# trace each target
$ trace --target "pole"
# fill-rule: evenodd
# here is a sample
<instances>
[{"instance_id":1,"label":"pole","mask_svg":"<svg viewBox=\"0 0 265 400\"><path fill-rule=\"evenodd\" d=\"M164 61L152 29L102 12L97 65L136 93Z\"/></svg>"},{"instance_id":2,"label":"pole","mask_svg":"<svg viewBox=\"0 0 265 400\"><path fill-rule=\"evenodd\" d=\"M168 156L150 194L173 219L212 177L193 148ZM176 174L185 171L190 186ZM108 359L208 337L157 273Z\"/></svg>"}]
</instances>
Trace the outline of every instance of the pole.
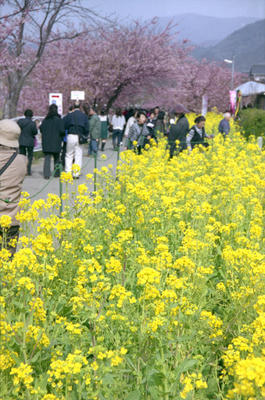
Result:
<instances>
[{"instance_id":1,"label":"pole","mask_svg":"<svg viewBox=\"0 0 265 400\"><path fill-rule=\"evenodd\" d=\"M96 183L97 179L96 173L94 170L94 192L96 192L96 188L97 182ZM94 156L94 169L98 168L97 167L97 153L95 153Z\"/></svg>"},{"instance_id":2,"label":"pole","mask_svg":"<svg viewBox=\"0 0 265 400\"><path fill-rule=\"evenodd\" d=\"M60 217L61 217L63 210L63 202L62 197L63 191L61 177L62 169L62 165L60 162L59 167L60 174L59 179L59 190L60 202L60 206L59 213Z\"/></svg>"},{"instance_id":3,"label":"pole","mask_svg":"<svg viewBox=\"0 0 265 400\"><path fill-rule=\"evenodd\" d=\"M118 178L118 167L120 156L120 145L118 145L117 156L116 172L116 176L115 180L119 179Z\"/></svg>"},{"instance_id":4,"label":"pole","mask_svg":"<svg viewBox=\"0 0 265 400\"><path fill-rule=\"evenodd\" d=\"M232 86L231 89L232 91L234 88L234 79L235 63L235 56L233 56L232 63L232 71L231 86Z\"/></svg>"}]
</instances>

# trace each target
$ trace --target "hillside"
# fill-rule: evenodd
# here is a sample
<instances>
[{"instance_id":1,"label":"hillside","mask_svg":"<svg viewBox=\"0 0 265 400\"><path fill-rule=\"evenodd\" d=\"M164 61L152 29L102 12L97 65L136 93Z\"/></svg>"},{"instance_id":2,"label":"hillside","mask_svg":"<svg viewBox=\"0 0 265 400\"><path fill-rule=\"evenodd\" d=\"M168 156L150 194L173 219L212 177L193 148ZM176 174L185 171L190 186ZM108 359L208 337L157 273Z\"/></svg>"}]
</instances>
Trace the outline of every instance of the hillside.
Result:
<instances>
[{"instance_id":1,"label":"hillside","mask_svg":"<svg viewBox=\"0 0 265 400\"><path fill-rule=\"evenodd\" d=\"M175 24L177 24L176 31L179 32L179 40L187 39L197 45L204 46L215 45L236 30L240 29L246 25L257 21L257 19L250 17L220 18L200 15L190 13L192 14L185 14L168 17L158 17L158 24L163 28L171 21Z\"/></svg>"},{"instance_id":2,"label":"hillside","mask_svg":"<svg viewBox=\"0 0 265 400\"><path fill-rule=\"evenodd\" d=\"M226 58L230 59L235 55L235 69L242 72L249 72L251 65L265 62L265 19L247 25L231 34L214 46L206 48L198 47L193 52L194 56L199 59L205 58L212 60L222 61Z\"/></svg>"}]
</instances>

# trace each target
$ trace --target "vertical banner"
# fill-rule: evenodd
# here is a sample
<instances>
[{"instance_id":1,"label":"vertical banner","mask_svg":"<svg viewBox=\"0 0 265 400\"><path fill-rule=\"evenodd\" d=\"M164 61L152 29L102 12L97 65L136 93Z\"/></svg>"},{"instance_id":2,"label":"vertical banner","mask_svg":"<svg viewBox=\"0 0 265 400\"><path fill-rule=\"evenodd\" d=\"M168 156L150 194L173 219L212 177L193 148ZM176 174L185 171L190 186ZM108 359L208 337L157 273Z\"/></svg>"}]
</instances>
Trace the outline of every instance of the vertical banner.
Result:
<instances>
[{"instance_id":1,"label":"vertical banner","mask_svg":"<svg viewBox=\"0 0 265 400\"><path fill-rule=\"evenodd\" d=\"M230 92L229 90L230 98L230 106L231 114L235 114L236 106L237 94L235 90L231 90Z\"/></svg>"},{"instance_id":2,"label":"vertical banner","mask_svg":"<svg viewBox=\"0 0 265 400\"><path fill-rule=\"evenodd\" d=\"M201 113L204 117L207 113L208 109L208 95L203 95L202 98L202 109Z\"/></svg>"},{"instance_id":3,"label":"vertical banner","mask_svg":"<svg viewBox=\"0 0 265 400\"><path fill-rule=\"evenodd\" d=\"M60 93L49 93L49 105L54 104L56 104L58 108L58 113L61 115L63 115L63 95Z\"/></svg>"},{"instance_id":4,"label":"vertical banner","mask_svg":"<svg viewBox=\"0 0 265 400\"><path fill-rule=\"evenodd\" d=\"M237 93L236 103L236 107L235 116L237 116L240 110L241 106L242 94L240 90L238 90Z\"/></svg>"}]
</instances>

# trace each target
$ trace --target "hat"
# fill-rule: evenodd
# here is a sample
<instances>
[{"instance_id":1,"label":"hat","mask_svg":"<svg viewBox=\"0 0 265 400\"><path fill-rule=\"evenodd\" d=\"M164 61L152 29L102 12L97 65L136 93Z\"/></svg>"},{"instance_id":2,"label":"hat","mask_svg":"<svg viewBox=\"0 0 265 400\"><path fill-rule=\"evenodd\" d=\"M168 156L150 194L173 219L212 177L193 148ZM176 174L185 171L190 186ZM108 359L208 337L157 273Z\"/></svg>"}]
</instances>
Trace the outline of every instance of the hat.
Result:
<instances>
[{"instance_id":1,"label":"hat","mask_svg":"<svg viewBox=\"0 0 265 400\"><path fill-rule=\"evenodd\" d=\"M175 113L178 114L184 114L189 112L187 108L184 105L180 104L176 104L174 110Z\"/></svg>"},{"instance_id":2,"label":"hat","mask_svg":"<svg viewBox=\"0 0 265 400\"><path fill-rule=\"evenodd\" d=\"M0 145L6 146L9 147L16 148L19 146L18 141L19 136L21 131L20 128L16 122L12 120L8 119L5 119L0 121Z\"/></svg>"}]
</instances>

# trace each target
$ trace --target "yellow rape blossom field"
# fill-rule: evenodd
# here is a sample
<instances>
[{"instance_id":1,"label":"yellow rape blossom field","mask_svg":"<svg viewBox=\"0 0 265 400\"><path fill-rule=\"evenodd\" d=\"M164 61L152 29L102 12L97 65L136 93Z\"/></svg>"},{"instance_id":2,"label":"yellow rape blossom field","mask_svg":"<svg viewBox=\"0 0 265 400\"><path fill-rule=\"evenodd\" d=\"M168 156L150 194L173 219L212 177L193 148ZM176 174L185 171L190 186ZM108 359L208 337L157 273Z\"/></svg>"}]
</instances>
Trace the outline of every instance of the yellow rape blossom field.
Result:
<instances>
[{"instance_id":1,"label":"yellow rape blossom field","mask_svg":"<svg viewBox=\"0 0 265 400\"><path fill-rule=\"evenodd\" d=\"M97 172L98 191L91 194L92 176L87 175L87 185L80 185L64 172L61 177L65 187L63 215L59 216L60 198L50 193L47 201L39 200L30 205L26 193L21 201L20 219L22 226L17 252L11 261L7 250L2 249L0 260L1 284L1 336L0 375L1 399L64 400L140 400L213 399L260 400L265 398L265 246L263 231L265 198L265 156L254 141L245 142L234 124L229 138L224 142L222 136L216 134L207 151L197 148L191 154L184 152L169 161L165 141L161 140L139 156L132 151L122 153L116 180L110 166ZM220 117L209 113L206 128L207 133L216 133ZM3 226L9 222L4 217Z\"/></svg>"}]
</instances>

